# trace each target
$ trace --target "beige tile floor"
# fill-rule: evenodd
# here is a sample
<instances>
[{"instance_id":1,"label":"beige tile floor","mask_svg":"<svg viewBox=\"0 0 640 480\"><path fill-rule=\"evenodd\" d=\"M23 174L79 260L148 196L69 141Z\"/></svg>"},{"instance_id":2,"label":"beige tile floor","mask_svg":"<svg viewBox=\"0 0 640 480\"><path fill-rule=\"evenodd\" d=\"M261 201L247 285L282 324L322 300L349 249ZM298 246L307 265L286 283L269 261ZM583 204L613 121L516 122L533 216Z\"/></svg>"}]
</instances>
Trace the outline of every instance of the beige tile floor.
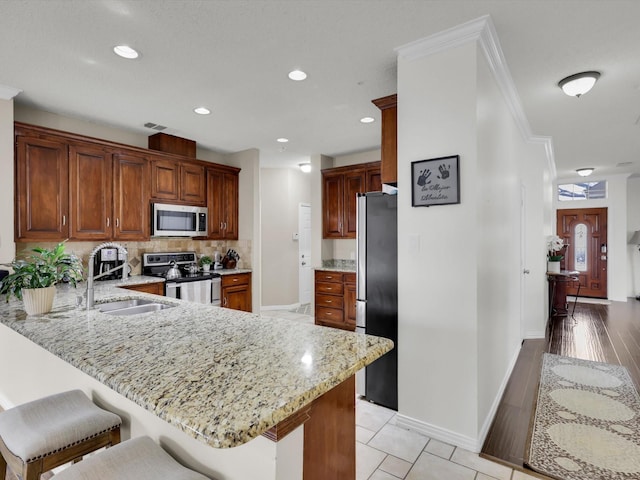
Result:
<instances>
[{"instance_id":1,"label":"beige tile floor","mask_svg":"<svg viewBox=\"0 0 640 480\"><path fill-rule=\"evenodd\" d=\"M479 455L396 426L396 412L358 398L356 405L356 480L532 480L538 478L479 457ZM260 312L265 317L274 317L285 318L305 323L313 323L313 317L302 313L304 306L300 306L296 311L274 310Z\"/></svg>"}]
</instances>

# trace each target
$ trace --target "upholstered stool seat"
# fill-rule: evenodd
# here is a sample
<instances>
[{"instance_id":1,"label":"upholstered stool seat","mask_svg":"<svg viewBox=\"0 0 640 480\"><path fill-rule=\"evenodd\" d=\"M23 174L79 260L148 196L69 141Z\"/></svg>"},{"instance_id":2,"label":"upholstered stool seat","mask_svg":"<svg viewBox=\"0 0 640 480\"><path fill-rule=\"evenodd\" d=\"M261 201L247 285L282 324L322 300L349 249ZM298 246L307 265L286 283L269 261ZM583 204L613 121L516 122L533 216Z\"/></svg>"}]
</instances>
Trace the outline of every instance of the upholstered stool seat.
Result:
<instances>
[{"instance_id":1,"label":"upholstered stool seat","mask_svg":"<svg viewBox=\"0 0 640 480\"><path fill-rule=\"evenodd\" d=\"M80 460L84 455L103 447L119 443L121 419L118 415L99 408L79 389L50 396L20 405L0 413L0 472L5 472L7 465L24 480L39 479L41 474L67 462Z\"/></svg>"},{"instance_id":2,"label":"upholstered stool seat","mask_svg":"<svg viewBox=\"0 0 640 480\"><path fill-rule=\"evenodd\" d=\"M55 480L204 480L208 480L208 478L179 464L149 437L143 436L123 442L116 446L95 454L55 475Z\"/></svg>"}]
</instances>

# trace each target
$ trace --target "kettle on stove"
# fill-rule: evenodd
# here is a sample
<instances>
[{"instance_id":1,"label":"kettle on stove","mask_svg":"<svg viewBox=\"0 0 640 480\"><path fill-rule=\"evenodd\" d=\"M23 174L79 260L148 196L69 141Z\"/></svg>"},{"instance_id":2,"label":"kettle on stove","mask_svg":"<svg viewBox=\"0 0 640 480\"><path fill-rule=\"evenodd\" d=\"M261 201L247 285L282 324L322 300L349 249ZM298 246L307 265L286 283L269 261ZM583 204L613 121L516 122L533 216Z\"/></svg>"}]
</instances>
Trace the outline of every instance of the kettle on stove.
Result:
<instances>
[{"instance_id":1,"label":"kettle on stove","mask_svg":"<svg viewBox=\"0 0 640 480\"><path fill-rule=\"evenodd\" d=\"M174 279L182 277L182 274L177 266L175 261L171 261L169 270L166 273L165 278L168 280Z\"/></svg>"}]
</instances>

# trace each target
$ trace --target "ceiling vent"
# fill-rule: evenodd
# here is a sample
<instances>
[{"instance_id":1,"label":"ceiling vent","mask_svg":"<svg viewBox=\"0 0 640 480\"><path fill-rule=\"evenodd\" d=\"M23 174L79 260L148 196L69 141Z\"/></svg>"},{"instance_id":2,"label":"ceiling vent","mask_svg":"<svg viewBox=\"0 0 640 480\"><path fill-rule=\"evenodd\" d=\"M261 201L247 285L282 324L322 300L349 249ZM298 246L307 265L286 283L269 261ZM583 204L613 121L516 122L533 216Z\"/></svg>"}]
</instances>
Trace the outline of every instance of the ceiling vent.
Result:
<instances>
[{"instance_id":1,"label":"ceiling vent","mask_svg":"<svg viewBox=\"0 0 640 480\"><path fill-rule=\"evenodd\" d=\"M145 127L158 131L162 131L168 128L167 127L162 125L161 125L150 122L148 122L144 124Z\"/></svg>"}]
</instances>

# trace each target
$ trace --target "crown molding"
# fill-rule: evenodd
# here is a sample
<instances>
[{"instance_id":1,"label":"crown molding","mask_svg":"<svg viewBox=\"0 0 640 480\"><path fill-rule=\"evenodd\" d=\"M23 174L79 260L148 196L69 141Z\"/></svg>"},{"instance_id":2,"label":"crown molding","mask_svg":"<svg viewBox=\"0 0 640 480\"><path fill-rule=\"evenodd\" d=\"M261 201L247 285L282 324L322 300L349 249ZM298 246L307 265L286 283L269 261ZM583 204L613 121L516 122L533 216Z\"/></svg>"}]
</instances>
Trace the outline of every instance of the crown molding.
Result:
<instances>
[{"instance_id":1,"label":"crown molding","mask_svg":"<svg viewBox=\"0 0 640 480\"><path fill-rule=\"evenodd\" d=\"M12 87L0 84L0 99L5 100L10 100L22 92L22 90Z\"/></svg>"},{"instance_id":2,"label":"crown molding","mask_svg":"<svg viewBox=\"0 0 640 480\"><path fill-rule=\"evenodd\" d=\"M395 49L398 56L411 61L451 49L472 42L477 42L487 61L490 69L524 140L531 143L544 145L548 165L552 178L556 178L556 170L554 153L551 136L537 136L533 134L523 108L522 103L507 65L492 19L488 14L476 19L427 37L399 47Z\"/></svg>"}]
</instances>

